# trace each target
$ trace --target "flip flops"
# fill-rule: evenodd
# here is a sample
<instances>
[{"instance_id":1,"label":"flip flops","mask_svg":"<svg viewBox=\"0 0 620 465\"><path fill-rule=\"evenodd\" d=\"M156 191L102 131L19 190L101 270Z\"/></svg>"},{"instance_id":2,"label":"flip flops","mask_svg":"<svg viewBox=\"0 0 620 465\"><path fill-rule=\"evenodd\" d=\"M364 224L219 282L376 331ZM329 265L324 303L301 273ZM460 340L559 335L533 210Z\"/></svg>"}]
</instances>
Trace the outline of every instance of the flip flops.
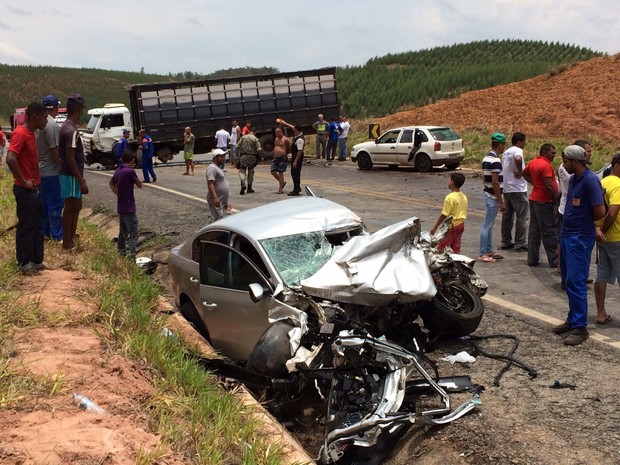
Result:
<instances>
[{"instance_id":1,"label":"flip flops","mask_svg":"<svg viewBox=\"0 0 620 465\"><path fill-rule=\"evenodd\" d=\"M500 254L495 252L491 252L487 254L487 256L494 259L495 260L499 260L505 258Z\"/></svg>"},{"instance_id":2,"label":"flip flops","mask_svg":"<svg viewBox=\"0 0 620 465\"><path fill-rule=\"evenodd\" d=\"M597 319L596 324L601 325L605 325L609 324L612 320L612 319L611 315L607 315L607 316L604 320L600 321L598 321Z\"/></svg>"},{"instance_id":3,"label":"flip flops","mask_svg":"<svg viewBox=\"0 0 620 465\"><path fill-rule=\"evenodd\" d=\"M494 263L496 260L493 258L487 255L481 255L483 256L478 256L477 259L479 261L489 263Z\"/></svg>"}]
</instances>

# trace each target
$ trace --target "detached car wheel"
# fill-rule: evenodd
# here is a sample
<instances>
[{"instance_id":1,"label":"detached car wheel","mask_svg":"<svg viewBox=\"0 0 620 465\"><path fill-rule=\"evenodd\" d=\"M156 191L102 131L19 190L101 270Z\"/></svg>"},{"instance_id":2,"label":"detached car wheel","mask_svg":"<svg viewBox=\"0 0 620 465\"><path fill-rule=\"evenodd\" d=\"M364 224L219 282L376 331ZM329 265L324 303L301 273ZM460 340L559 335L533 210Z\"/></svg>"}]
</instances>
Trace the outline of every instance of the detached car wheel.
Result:
<instances>
[{"instance_id":1,"label":"detached car wheel","mask_svg":"<svg viewBox=\"0 0 620 465\"><path fill-rule=\"evenodd\" d=\"M432 302L425 306L420 315L424 323L425 328L433 334L437 334L458 337L468 335L475 331L479 325L484 313L484 306L480 297L471 289L464 285L458 284L450 286L449 289L439 290Z\"/></svg>"},{"instance_id":2,"label":"detached car wheel","mask_svg":"<svg viewBox=\"0 0 620 465\"><path fill-rule=\"evenodd\" d=\"M429 156L425 154L421 153L423 154L417 154L415 160L415 168L420 172L430 172L433 166L432 162Z\"/></svg>"},{"instance_id":3,"label":"detached car wheel","mask_svg":"<svg viewBox=\"0 0 620 465\"><path fill-rule=\"evenodd\" d=\"M361 170L368 170L372 169L373 165L372 161L368 153L363 152L363 153L358 154L357 159L358 168Z\"/></svg>"}]
</instances>

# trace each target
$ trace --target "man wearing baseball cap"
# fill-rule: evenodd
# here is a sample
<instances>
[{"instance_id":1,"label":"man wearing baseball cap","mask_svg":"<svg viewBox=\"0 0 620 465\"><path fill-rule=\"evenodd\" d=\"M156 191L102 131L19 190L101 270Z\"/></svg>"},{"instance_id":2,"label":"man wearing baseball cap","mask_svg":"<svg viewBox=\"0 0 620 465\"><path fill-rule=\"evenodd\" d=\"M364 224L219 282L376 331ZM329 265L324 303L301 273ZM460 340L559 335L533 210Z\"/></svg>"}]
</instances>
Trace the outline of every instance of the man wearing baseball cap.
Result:
<instances>
[{"instance_id":1,"label":"man wearing baseball cap","mask_svg":"<svg viewBox=\"0 0 620 465\"><path fill-rule=\"evenodd\" d=\"M564 345L574 346L583 343L589 336L587 325L588 303L586 282L589 272L592 251L596 238L595 221L602 219L606 215L601 183L597 176L586 167L590 162L586 157L584 148L577 145L570 145L563 150L562 158L564 167L571 176L569 183L560 239L560 264L562 279L565 285L569 303L569 311L565 322L555 327L553 331L557 334L569 333L564 339Z\"/></svg>"},{"instance_id":2,"label":"man wearing baseball cap","mask_svg":"<svg viewBox=\"0 0 620 465\"><path fill-rule=\"evenodd\" d=\"M223 218L228 208L229 188L228 182L225 178L224 172L220 167L225 161L226 150L216 149L213 152L212 162L209 166L206 173L206 177L208 185L207 201L210 209L211 223Z\"/></svg>"},{"instance_id":3,"label":"man wearing baseball cap","mask_svg":"<svg viewBox=\"0 0 620 465\"><path fill-rule=\"evenodd\" d=\"M129 129L124 128L122 132L122 136L116 144L115 147L115 157L117 161L117 167L123 166L122 157L124 150L128 149L128 138L130 133Z\"/></svg>"},{"instance_id":4,"label":"man wearing baseball cap","mask_svg":"<svg viewBox=\"0 0 620 465\"><path fill-rule=\"evenodd\" d=\"M57 115L60 102L56 96L48 95L41 101L48 113L45 129L36 133L37 149L39 157L39 168L41 177L40 194L42 205L42 231L45 238L55 241L63 240L62 221L62 211L65 203L61 196L59 174L60 162L58 149L60 129L55 119Z\"/></svg>"},{"instance_id":5,"label":"man wearing baseball cap","mask_svg":"<svg viewBox=\"0 0 620 465\"><path fill-rule=\"evenodd\" d=\"M486 212L480 234L480 246L478 260L482 262L491 263L504 257L492 250L493 228L498 211L505 211L502 195L503 180L502 169L502 164L499 157L504 151L506 142L506 138L504 134L496 131L491 137L491 149L482 161L483 183L483 192L486 208Z\"/></svg>"}]
</instances>

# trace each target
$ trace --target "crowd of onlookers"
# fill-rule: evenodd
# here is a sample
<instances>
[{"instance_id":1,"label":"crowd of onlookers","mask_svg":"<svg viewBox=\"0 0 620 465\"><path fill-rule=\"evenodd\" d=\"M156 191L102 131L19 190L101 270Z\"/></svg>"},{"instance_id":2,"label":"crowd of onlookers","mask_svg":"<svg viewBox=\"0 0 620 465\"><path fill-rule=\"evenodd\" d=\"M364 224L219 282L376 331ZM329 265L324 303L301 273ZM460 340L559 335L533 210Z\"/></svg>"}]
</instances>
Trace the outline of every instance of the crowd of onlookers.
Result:
<instances>
[{"instance_id":1,"label":"crowd of onlookers","mask_svg":"<svg viewBox=\"0 0 620 465\"><path fill-rule=\"evenodd\" d=\"M542 145L536 158L526 163L523 149L526 143L526 135L520 132L513 133L510 147L506 149L506 136L496 131L491 137L491 149L482 160L483 190L486 211L480 233L480 246L477 260L484 263L493 263L504 258L503 251L527 254L527 266L540 265L540 247L542 242L548 266L557 270L569 300L569 311L565 322L554 328L554 333L564 335L564 345L578 345L589 337L587 329L587 288L592 252L596 243L597 269L594 287L597 310L596 324L607 325L612 319L605 309L606 286L620 281L620 153L611 159L611 174L601 180L589 169L592 147L588 141L578 140L561 151L562 163L555 173L552 162L557 153L556 148L548 142ZM450 178L449 187L452 192L446 197L441 215L430 233L435 232L440 223L448 216L452 216L453 224L440 247L450 246L455 252L459 252L467 209L467 198L459 191L465 179L454 172ZM493 228L498 212L502 212L500 252L493 249ZM533 187L528 198L528 183Z\"/></svg>"}]
</instances>

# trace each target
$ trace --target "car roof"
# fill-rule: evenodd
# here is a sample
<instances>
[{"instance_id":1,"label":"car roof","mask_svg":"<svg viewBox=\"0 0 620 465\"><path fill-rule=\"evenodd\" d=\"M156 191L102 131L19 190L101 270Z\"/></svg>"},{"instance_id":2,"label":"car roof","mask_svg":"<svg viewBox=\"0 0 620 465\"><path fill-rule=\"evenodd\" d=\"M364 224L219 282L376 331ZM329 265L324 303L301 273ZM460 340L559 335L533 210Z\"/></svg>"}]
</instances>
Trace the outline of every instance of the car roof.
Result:
<instances>
[{"instance_id":1,"label":"car roof","mask_svg":"<svg viewBox=\"0 0 620 465\"><path fill-rule=\"evenodd\" d=\"M448 126L438 126L435 125L431 126L407 126L401 127L391 128L385 131L385 132L394 130L407 129L424 129L428 130L433 129L452 129Z\"/></svg>"},{"instance_id":2,"label":"car roof","mask_svg":"<svg viewBox=\"0 0 620 465\"><path fill-rule=\"evenodd\" d=\"M330 200L316 197L309 196L289 199L267 204L228 216L203 228L198 234L201 234L211 229L219 229L224 228L258 240L316 231L330 231L349 228L361 225L362 221L360 217L347 208Z\"/></svg>"}]
</instances>

